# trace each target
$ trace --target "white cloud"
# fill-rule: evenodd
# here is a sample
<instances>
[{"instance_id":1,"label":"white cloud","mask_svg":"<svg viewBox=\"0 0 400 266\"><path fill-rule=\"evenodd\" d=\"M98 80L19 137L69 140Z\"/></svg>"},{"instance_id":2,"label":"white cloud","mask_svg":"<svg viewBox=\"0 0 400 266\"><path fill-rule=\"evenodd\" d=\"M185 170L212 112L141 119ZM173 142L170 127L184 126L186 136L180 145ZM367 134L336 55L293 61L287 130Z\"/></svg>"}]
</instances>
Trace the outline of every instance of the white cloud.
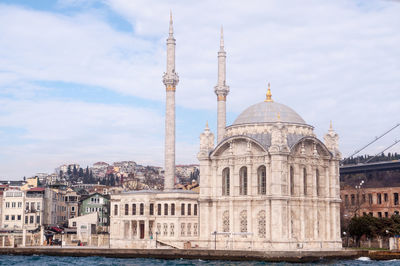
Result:
<instances>
[{"instance_id":1,"label":"white cloud","mask_svg":"<svg viewBox=\"0 0 400 266\"><path fill-rule=\"evenodd\" d=\"M229 121L233 121L237 113L252 104L263 100L267 82L271 82L274 99L295 109L309 123L315 126L317 134L321 136L326 131L331 119L341 138L341 148L345 155L360 147L369 140L398 122L400 73L399 26L400 3L384 1L277 1L149 1L108 0L103 3L132 24L134 32L118 31L109 24L102 12L90 7L92 1L63 0L59 2L60 7L81 6L83 11L69 15L24 9L7 5L0 5L0 92L7 90L23 98L44 89L29 82L37 80L64 81L78 84L99 86L121 93L163 102L164 92L161 77L165 67L165 40L168 26L169 10L173 9L175 36L177 40L177 70L181 79L177 91L177 104L186 108L214 110L216 105L212 87L216 84L217 60L216 55L219 42L219 26L224 24L225 42L228 55L227 76L231 91L228 99ZM106 122L113 124L120 130L118 134L114 132L111 139L118 149L125 150L123 146L117 143L119 139L129 140L142 137L140 142L150 143L153 137L158 144L160 162L162 154L163 123L161 119L158 135L151 137L153 133L118 124L106 115ZM47 102L45 110L55 110L55 114L34 113L43 117L51 124L56 120L58 112L67 113L62 103ZM56 130L49 138L83 141L80 131L64 133ZM33 121L24 123L22 127L30 129L38 120L20 110L14 119ZM148 149L132 146L139 158L151 158L145 154ZM99 113L114 114L114 107L104 106L99 107ZM184 153L184 157L196 148L182 146L176 148ZM40 131L28 131L33 139L40 140ZM96 121L83 119L92 130L96 128ZM393 142L394 134L382 146ZM91 145L94 151L108 151ZM50 132L54 132L54 127L43 125ZM191 136L193 143L197 143L197 136ZM93 132L93 138L104 138ZM93 153L80 157L89 159ZM128 118L119 117L123 122ZM60 123L60 129L66 129Z\"/></svg>"}]
</instances>

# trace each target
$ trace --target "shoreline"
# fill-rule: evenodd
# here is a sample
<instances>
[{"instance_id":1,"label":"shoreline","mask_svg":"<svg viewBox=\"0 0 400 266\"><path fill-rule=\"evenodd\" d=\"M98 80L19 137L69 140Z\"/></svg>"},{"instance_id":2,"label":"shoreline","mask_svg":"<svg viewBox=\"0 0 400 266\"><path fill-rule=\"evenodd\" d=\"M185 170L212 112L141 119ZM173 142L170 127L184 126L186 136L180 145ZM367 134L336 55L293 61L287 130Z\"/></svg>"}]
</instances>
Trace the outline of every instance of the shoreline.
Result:
<instances>
[{"instance_id":1,"label":"shoreline","mask_svg":"<svg viewBox=\"0 0 400 266\"><path fill-rule=\"evenodd\" d=\"M380 251L356 250L326 251L271 251L267 252L259 251L227 250L211 250L189 249L122 249L69 247L65 248L57 247L20 247L16 248L0 248L0 255L35 255L58 256L85 257L91 257L93 256L115 258L146 258L171 260L176 259L226 260L235 261L254 261L277 262L316 262L324 260L332 260L355 259L361 257L368 257L379 260L400 259L400 252Z\"/></svg>"}]
</instances>

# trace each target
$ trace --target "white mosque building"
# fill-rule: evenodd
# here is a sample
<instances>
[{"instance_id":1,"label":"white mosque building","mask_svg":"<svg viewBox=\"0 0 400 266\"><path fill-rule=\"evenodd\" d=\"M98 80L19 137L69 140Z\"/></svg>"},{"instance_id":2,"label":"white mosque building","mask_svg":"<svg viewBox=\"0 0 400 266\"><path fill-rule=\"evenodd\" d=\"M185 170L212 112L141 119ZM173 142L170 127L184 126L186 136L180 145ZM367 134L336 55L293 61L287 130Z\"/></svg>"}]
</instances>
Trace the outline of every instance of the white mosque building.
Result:
<instances>
[{"instance_id":1,"label":"white mosque building","mask_svg":"<svg viewBox=\"0 0 400 266\"><path fill-rule=\"evenodd\" d=\"M171 17L167 49L167 70L162 79L166 88L165 178L165 191L132 191L111 196L111 212L110 217L111 248L179 248L258 250L270 251L275 250L287 251L304 250L341 250L340 224L339 161L341 155L338 149L338 135L333 130L331 126L323 142L316 137L312 126L307 124L294 110L273 100L269 86L265 100L249 107L238 116L232 125L226 127L226 100L230 89L226 84L226 56L222 33L220 47L218 54L218 80L215 90L218 104L217 141L215 146L214 136L207 126L200 136L200 150L198 154L200 165L200 193L174 189L175 165L175 93L179 79L175 69L175 42Z\"/></svg>"}]
</instances>

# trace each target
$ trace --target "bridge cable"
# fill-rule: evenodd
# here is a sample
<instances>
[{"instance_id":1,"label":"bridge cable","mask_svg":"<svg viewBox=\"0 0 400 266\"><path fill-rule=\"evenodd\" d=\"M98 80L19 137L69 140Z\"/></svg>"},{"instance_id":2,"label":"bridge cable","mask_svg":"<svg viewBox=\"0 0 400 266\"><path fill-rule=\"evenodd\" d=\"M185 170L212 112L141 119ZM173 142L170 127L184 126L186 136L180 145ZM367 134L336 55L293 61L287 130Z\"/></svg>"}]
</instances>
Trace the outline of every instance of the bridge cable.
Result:
<instances>
[{"instance_id":1,"label":"bridge cable","mask_svg":"<svg viewBox=\"0 0 400 266\"><path fill-rule=\"evenodd\" d=\"M393 127L378 137L374 137L376 138L360 149L355 151L353 154L342 160L341 164L342 164L352 157L360 152L378 140L393 130L399 126L400 126L400 122Z\"/></svg>"}]
</instances>

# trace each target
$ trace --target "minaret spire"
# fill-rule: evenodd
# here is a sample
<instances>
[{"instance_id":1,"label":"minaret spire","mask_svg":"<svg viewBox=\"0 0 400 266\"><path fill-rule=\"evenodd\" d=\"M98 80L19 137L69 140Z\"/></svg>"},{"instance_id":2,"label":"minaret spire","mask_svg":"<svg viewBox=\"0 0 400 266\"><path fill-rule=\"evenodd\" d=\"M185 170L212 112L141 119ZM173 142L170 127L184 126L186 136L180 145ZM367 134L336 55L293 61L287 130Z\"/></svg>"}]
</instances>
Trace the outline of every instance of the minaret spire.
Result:
<instances>
[{"instance_id":1,"label":"minaret spire","mask_svg":"<svg viewBox=\"0 0 400 266\"><path fill-rule=\"evenodd\" d=\"M224 45L223 30L223 26L221 26L221 30L220 45L220 49L223 50L224 50Z\"/></svg>"},{"instance_id":2,"label":"minaret spire","mask_svg":"<svg viewBox=\"0 0 400 266\"><path fill-rule=\"evenodd\" d=\"M223 27L221 26L220 46L220 50L218 52L218 79L217 84L215 87L215 92L217 96L217 142L220 143L224 137L226 124L226 97L229 92L229 86L226 85L226 53L224 49Z\"/></svg>"},{"instance_id":3,"label":"minaret spire","mask_svg":"<svg viewBox=\"0 0 400 266\"><path fill-rule=\"evenodd\" d=\"M164 190L170 190L174 189L175 183L175 96L176 86L179 82L179 78L175 70L175 49L176 43L173 34L173 29L172 12L170 12L169 35L167 39L167 66L166 71L163 76L163 82L166 88L166 99L165 142L165 169Z\"/></svg>"},{"instance_id":4,"label":"minaret spire","mask_svg":"<svg viewBox=\"0 0 400 266\"><path fill-rule=\"evenodd\" d=\"M172 11L170 11L170 15L169 30L169 37L172 37L173 39L173 22L172 15Z\"/></svg>"}]
</instances>

